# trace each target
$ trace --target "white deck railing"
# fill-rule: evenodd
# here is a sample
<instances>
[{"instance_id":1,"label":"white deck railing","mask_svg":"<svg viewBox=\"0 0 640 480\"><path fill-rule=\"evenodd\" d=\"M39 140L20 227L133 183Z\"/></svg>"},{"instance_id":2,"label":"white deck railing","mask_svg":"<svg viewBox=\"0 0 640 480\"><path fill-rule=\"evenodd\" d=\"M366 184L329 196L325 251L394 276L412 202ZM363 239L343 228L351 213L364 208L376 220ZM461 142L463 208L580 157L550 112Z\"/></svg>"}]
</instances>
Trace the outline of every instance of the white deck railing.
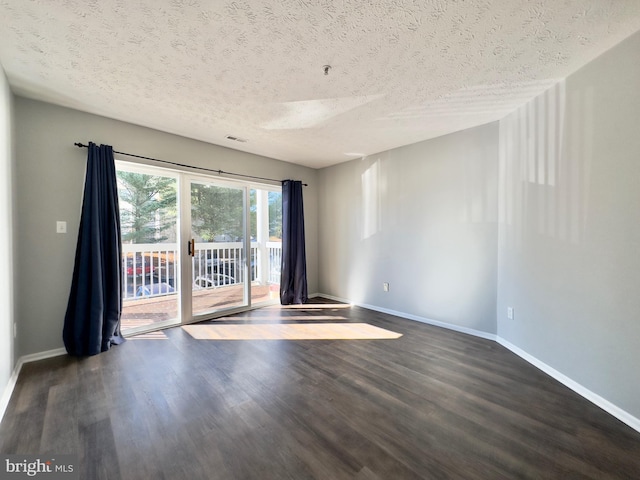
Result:
<instances>
[{"instance_id":1,"label":"white deck railing","mask_svg":"<svg viewBox=\"0 0 640 480\"><path fill-rule=\"evenodd\" d=\"M177 243L165 243L163 244L123 244L123 283L124 301L136 298L161 296L178 292L179 276ZM199 289L242 284L245 280L245 270L243 266L243 244L239 242L196 242L195 247L195 255L191 257L192 267L192 282L193 288ZM252 280L265 284L280 284L281 242L268 242L262 247L256 242L251 242L249 274ZM267 262L262 262L263 255L267 257Z\"/></svg>"}]
</instances>

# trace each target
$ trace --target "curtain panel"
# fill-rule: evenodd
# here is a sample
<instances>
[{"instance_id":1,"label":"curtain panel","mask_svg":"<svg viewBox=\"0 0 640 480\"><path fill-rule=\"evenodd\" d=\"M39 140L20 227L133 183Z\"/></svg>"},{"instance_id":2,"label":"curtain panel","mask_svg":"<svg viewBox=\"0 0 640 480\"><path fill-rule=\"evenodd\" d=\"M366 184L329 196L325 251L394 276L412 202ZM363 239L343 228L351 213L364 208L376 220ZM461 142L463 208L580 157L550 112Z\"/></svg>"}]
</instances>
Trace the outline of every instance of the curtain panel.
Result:
<instances>
[{"instance_id":1,"label":"curtain panel","mask_svg":"<svg viewBox=\"0 0 640 480\"><path fill-rule=\"evenodd\" d=\"M303 186L300 181L286 180L282 182L282 260L281 269L280 300L282 305L306 303L308 298L306 264L303 200Z\"/></svg>"},{"instance_id":2,"label":"curtain panel","mask_svg":"<svg viewBox=\"0 0 640 480\"><path fill-rule=\"evenodd\" d=\"M121 289L122 275L120 223L116 173L112 146L89 143L82 212L77 243L74 269L70 294L64 322L63 337L66 350L70 355L79 356L93 355L106 351L113 345L124 341L120 331L120 320L122 309L122 293Z\"/></svg>"}]
</instances>

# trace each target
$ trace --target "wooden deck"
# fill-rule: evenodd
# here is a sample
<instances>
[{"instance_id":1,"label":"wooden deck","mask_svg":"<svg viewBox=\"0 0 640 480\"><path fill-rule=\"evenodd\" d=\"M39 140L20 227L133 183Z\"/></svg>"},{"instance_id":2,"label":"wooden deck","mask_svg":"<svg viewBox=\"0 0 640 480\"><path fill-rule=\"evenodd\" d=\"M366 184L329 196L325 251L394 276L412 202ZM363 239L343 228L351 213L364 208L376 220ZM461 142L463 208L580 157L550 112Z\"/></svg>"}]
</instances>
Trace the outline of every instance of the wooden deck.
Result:
<instances>
[{"instance_id":1,"label":"wooden deck","mask_svg":"<svg viewBox=\"0 0 640 480\"><path fill-rule=\"evenodd\" d=\"M178 318L178 293L164 296L131 300L124 301L122 316L122 329L125 334L127 330L134 328L148 326L169 320ZM193 296L193 311L198 314L241 305L243 301L243 285L233 285L210 289L194 291ZM270 290L269 286L255 284L251 286L252 296L252 304L258 304L278 297L279 292Z\"/></svg>"}]
</instances>

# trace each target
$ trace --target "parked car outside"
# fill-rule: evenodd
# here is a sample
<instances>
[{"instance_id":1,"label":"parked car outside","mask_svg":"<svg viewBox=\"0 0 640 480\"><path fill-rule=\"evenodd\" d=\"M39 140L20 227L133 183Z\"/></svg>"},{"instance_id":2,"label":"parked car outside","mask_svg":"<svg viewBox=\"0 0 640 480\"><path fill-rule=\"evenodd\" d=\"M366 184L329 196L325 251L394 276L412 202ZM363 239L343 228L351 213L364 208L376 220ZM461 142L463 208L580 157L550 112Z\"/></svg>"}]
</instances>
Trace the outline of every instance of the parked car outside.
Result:
<instances>
[{"instance_id":1,"label":"parked car outside","mask_svg":"<svg viewBox=\"0 0 640 480\"><path fill-rule=\"evenodd\" d=\"M232 285L236 284L236 281L234 277L223 274L215 273L196 277L194 281L194 289L202 289L213 288L221 286Z\"/></svg>"},{"instance_id":2,"label":"parked car outside","mask_svg":"<svg viewBox=\"0 0 640 480\"><path fill-rule=\"evenodd\" d=\"M138 287L135 296L138 297L145 297L161 295L175 293L175 289L170 285L166 283L157 283Z\"/></svg>"}]
</instances>

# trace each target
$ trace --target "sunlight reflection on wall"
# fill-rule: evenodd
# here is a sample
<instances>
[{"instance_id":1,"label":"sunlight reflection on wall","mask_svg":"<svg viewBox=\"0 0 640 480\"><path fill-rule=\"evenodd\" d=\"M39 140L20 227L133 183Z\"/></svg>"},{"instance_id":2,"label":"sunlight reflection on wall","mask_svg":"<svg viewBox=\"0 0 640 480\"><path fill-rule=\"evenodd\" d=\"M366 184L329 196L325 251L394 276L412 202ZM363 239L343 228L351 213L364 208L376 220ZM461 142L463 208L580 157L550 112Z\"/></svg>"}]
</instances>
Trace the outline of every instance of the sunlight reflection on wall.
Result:
<instances>
[{"instance_id":1,"label":"sunlight reflection on wall","mask_svg":"<svg viewBox=\"0 0 640 480\"><path fill-rule=\"evenodd\" d=\"M468 153L464 158L464 174L461 179L464 184L464 208L460 220L465 223L497 223L497 161L495 153L489 153L479 156L469 150L477 147L473 145L466 148Z\"/></svg>"},{"instance_id":2,"label":"sunlight reflection on wall","mask_svg":"<svg viewBox=\"0 0 640 480\"><path fill-rule=\"evenodd\" d=\"M377 159L372 165L365 170L361 177L362 193L362 229L360 238L364 240L372 236L377 233L380 227L380 211L379 170L379 162Z\"/></svg>"},{"instance_id":3,"label":"sunlight reflection on wall","mask_svg":"<svg viewBox=\"0 0 640 480\"><path fill-rule=\"evenodd\" d=\"M536 234L577 244L582 241L586 221L587 207L586 202L592 156L593 116L593 92L588 90L576 92L567 99L564 80L500 121L499 172L499 219L501 224L507 227L500 230L500 246L508 245L520 248L524 238ZM567 124L565 113L569 108L573 122Z\"/></svg>"}]
</instances>

